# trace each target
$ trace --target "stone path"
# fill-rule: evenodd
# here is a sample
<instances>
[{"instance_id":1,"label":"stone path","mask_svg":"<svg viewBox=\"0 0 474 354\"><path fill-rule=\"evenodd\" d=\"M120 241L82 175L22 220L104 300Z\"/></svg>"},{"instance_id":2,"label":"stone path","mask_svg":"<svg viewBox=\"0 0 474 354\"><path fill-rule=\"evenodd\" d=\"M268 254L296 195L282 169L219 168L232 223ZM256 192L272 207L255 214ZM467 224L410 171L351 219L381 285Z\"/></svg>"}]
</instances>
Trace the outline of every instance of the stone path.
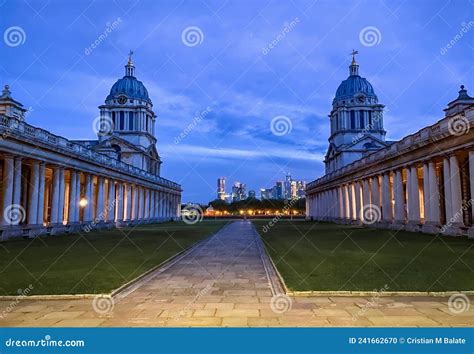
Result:
<instances>
[{"instance_id":1,"label":"stone path","mask_svg":"<svg viewBox=\"0 0 474 354\"><path fill-rule=\"evenodd\" d=\"M297 297L289 298L281 294L270 267L265 266L267 257L262 248L251 223L246 221L239 221L228 225L211 238L202 242L178 262L163 270L156 272L132 292L121 298L91 300L23 300L17 304L7 301L0 301L0 326L181 326L383 326L474 326L474 307L457 315L448 310L448 298L426 297L381 297L375 300L365 297Z\"/></svg>"}]
</instances>

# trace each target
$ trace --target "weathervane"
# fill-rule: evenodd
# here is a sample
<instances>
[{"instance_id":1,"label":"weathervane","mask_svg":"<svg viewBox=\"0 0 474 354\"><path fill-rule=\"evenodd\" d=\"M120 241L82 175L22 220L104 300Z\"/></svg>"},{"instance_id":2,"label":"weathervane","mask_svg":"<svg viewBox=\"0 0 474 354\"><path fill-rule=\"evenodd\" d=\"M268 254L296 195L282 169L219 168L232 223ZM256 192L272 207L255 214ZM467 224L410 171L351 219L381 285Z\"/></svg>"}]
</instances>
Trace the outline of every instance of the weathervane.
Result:
<instances>
[{"instance_id":1,"label":"weathervane","mask_svg":"<svg viewBox=\"0 0 474 354\"><path fill-rule=\"evenodd\" d=\"M132 61L132 55L135 53L131 50L130 49L128 56L129 54L129 63L133 62Z\"/></svg>"}]
</instances>

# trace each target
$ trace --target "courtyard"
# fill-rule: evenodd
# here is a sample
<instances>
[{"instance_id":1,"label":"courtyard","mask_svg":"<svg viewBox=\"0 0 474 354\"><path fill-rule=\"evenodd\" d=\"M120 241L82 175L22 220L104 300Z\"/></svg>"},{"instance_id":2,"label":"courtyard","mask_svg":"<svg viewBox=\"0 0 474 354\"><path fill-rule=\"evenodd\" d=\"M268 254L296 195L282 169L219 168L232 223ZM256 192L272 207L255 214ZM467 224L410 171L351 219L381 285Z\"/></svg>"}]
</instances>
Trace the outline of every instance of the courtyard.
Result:
<instances>
[{"instance_id":1,"label":"courtyard","mask_svg":"<svg viewBox=\"0 0 474 354\"><path fill-rule=\"evenodd\" d=\"M310 279L309 274L319 274L331 267L307 271L322 262L324 255L318 252L298 251L298 247L309 249L299 233L305 228L311 240L320 248L329 247L328 238L332 235L334 244L344 240L336 231L339 226L327 224L318 225L301 221L295 223L281 220L266 233L261 232L263 221L253 223L247 220L231 221L210 221L192 225L176 223L140 226L132 230L127 241L113 231L92 233L85 236L84 245L74 251L73 240L82 238L72 235L40 239L35 252L30 247L21 249L21 243L33 240L2 243L3 251L13 261L25 253L38 259L51 257L43 262L51 264L55 247L64 253L62 266L58 265L52 274L40 278L49 280L38 285L27 271L21 272L20 267L3 269L2 286L10 294L17 284L22 289L30 281L37 294L79 294L81 289L89 296L82 298L30 298L26 296L0 299L0 326L53 326L57 327L96 326L114 327L119 326L187 327L202 326L218 327L251 326L303 326L308 327L331 326L466 326L473 324L473 309L468 306L473 297L463 296L466 301L464 308L453 307L449 296L380 296L376 294L341 296L336 293L288 296L272 264L272 259L290 289L323 289L342 290L336 287L350 271L357 272L355 260L345 264L340 254L334 261L342 264L340 279L335 272L332 283L320 282L330 276L320 277L299 287L300 280L285 268L291 269ZM375 252L386 252L377 239L371 247L368 238L372 230L355 230L351 237L362 244L360 269ZM109 292L192 245L192 249L184 253L178 261L164 264L114 296L105 296ZM123 250L113 258L107 256L114 243L123 243ZM82 274L72 281L67 278L74 273L72 266L66 267L69 258ZM374 284L360 276L353 283L360 281L368 287L386 279L375 277ZM33 275L49 274L47 267L43 265ZM405 266L408 255L400 255L399 267ZM126 251L135 247L132 241L143 248L142 252ZM91 254L96 254L94 262L106 257L107 262L91 263ZM427 236L424 249L428 252L430 240ZM121 269L121 276L115 275L114 268ZM78 284L74 291L70 291L72 282ZM157 247L164 242L169 242L168 247ZM285 234L289 241L286 245L282 239ZM394 291L389 286L396 286L389 282L387 291ZM96 251L87 253L87 246ZM289 231L296 226L300 232ZM305 259L298 259L305 254L310 255ZM439 254L432 253L432 257L439 258ZM418 261L420 267L424 266L424 261ZM450 239L446 242L463 242ZM321 230L327 230L324 238ZM360 273L368 273L363 267ZM322 236L325 243L317 238ZM59 286L69 282L68 286Z\"/></svg>"}]
</instances>

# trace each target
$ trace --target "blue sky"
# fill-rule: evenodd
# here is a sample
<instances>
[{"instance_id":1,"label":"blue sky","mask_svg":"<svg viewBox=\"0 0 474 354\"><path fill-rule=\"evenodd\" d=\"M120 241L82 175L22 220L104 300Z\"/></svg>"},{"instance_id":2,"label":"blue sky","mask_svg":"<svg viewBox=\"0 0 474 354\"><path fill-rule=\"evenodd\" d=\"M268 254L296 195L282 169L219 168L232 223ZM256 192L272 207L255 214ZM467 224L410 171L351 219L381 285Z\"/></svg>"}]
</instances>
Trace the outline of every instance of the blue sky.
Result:
<instances>
[{"instance_id":1,"label":"blue sky","mask_svg":"<svg viewBox=\"0 0 474 354\"><path fill-rule=\"evenodd\" d=\"M333 96L340 82L346 78L352 49L359 50L360 74L372 83L381 103L386 104L385 125L388 139L398 139L440 119L447 103L455 98L461 83L474 95L474 3L467 1L271 1L261 0L203 1L24 1L0 0L0 29L2 34L14 25L25 32L20 44L8 45L5 37L0 44L0 84L10 83L13 96L31 110L27 117L29 123L73 139L93 139L94 133L92 123L111 86L123 73L128 51L133 49L137 77L146 84L158 117L156 131L158 148L163 160L162 175L183 184L183 201L207 202L215 197L217 177L226 176L229 184L237 180L246 183L249 189L271 186L289 171L295 178L310 181L321 175L329 130L328 117ZM273 117L288 117L292 130L283 135L273 135L270 125ZM109 33L94 49L86 51L108 28ZM182 33L197 32L197 42ZM209 109L203 120L194 117ZM176 139L184 130L186 135L176 143Z\"/></svg>"}]
</instances>

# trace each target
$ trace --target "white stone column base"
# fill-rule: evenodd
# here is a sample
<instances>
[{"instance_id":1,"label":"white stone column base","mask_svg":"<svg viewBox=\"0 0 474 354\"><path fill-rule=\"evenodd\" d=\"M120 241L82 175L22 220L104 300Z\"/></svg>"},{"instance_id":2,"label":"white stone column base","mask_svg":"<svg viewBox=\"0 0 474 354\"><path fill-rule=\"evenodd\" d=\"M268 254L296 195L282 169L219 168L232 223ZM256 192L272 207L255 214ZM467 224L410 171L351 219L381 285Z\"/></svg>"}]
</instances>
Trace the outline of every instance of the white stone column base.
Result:
<instances>
[{"instance_id":1,"label":"white stone column base","mask_svg":"<svg viewBox=\"0 0 474 354\"><path fill-rule=\"evenodd\" d=\"M1 240L6 240L11 238L22 237L23 235L23 231L21 226L19 225L15 225L17 226L2 226L0 230L1 230Z\"/></svg>"},{"instance_id":2,"label":"white stone column base","mask_svg":"<svg viewBox=\"0 0 474 354\"><path fill-rule=\"evenodd\" d=\"M61 234L66 232L66 227L62 223L60 224L52 224L48 226L52 229L50 229L50 235L56 235Z\"/></svg>"},{"instance_id":3,"label":"white stone column base","mask_svg":"<svg viewBox=\"0 0 474 354\"><path fill-rule=\"evenodd\" d=\"M421 224L415 221L410 221L406 224L405 229L406 231L413 232L420 232L421 230Z\"/></svg>"},{"instance_id":4,"label":"white stone column base","mask_svg":"<svg viewBox=\"0 0 474 354\"><path fill-rule=\"evenodd\" d=\"M390 229L395 230L405 230L406 226L405 221L395 220L389 226Z\"/></svg>"},{"instance_id":5,"label":"white stone column base","mask_svg":"<svg viewBox=\"0 0 474 354\"><path fill-rule=\"evenodd\" d=\"M471 226L468 230L468 238L470 239L474 239L474 226Z\"/></svg>"},{"instance_id":6,"label":"white stone column base","mask_svg":"<svg viewBox=\"0 0 474 354\"><path fill-rule=\"evenodd\" d=\"M464 234L462 228L464 225L461 223L454 223L450 225L444 225L441 229L441 233L442 235L453 236L463 236Z\"/></svg>"},{"instance_id":7,"label":"white stone column base","mask_svg":"<svg viewBox=\"0 0 474 354\"><path fill-rule=\"evenodd\" d=\"M433 222L425 222L422 226L421 230L423 233L434 234L439 234L441 231L441 225L438 224Z\"/></svg>"}]
</instances>

